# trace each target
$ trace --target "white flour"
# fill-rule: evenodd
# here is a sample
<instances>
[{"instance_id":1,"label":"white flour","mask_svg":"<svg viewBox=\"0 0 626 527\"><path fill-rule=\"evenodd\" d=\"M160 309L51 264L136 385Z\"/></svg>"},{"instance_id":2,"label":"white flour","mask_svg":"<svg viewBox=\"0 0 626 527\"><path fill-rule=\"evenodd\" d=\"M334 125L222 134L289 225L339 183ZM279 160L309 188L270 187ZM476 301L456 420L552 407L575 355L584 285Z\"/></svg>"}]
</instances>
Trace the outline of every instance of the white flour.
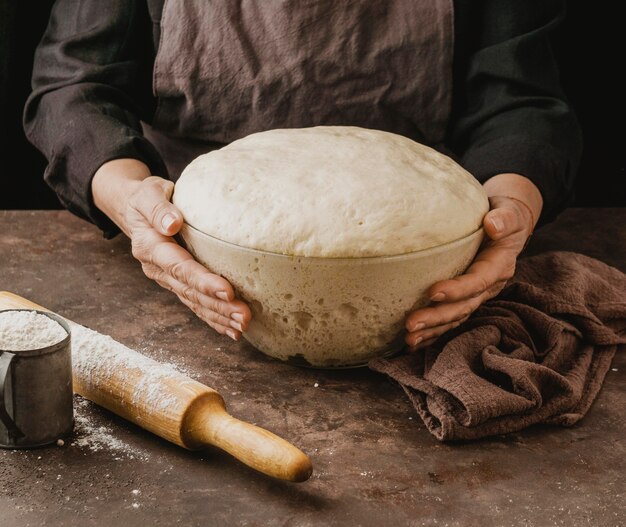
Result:
<instances>
[{"instance_id":1,"label":"white flour","mask_svg":"<svg viewBox=\"0 0 626 527\"><path fill-rule=\"evenodd\" d=\"M173 410L179 401L163 386L163 379L175 380L178 384L191 381L178 367L158 362L129 348L109 337L67 320L72 334L72 358L74 375L79 377L84 385L94 392L109 392L109 396L131 405L141 404L142 408L151 408L156 413L162 414L168 410ZM110 451L116 460L137 458L146 461L149 457L147 452L131 446L116 436L114 428L97 423L86 413L93 403L77 395L75 399L75 439L71 445L87 449L92 452Z\"/></svg>"},{"instance_id":2,"label":"white flour","mask_svg":"<svg viewBox=\"0 0 626 527\"><path fill-rule=\"evenodd\" d=\"M95 392L109 392L111 397L131 405L139 404L160 414L175 410L178 403L185 404L172 395L163 384L164 379L179 384L192 382L178 366L158 362L129 348L107 336L67 320L72 334L71 344L74 375L79 377L82 383ZM0 312L0 349L7 350L35 349L53 344L65 338L66 330L52 319L34 312L20 311ZM74 438L70 445L93 452L106 451L111 453L115 460L130 459L148 460L150 455L144 450L130 445L115 435L114 427L100 424L90 414L90 408L94 403L76 394L74 401L74 417L75 421Z\"/></svg>"},{"instance_id":3,"label":"white flour","mask_svg":"<svg viewBox=\"0 0 626 527\"><path fill-rule=\"evenodd\" d=\"M74 420L75 418L74 439L70 445L86 449L92 452L99 452L101 451L110 452L116 460L127 459L139 459L145 461L149 460L149 454L142 449L132 446L115 436L114 431L111 427L97 424L95 419L89 415L90 407L96 406L93 403L77 395L74 399Z\"/></svg>"},{"instance_id":4,"label":"white flour","mask_svg":"<svg viewBox=\"0 0 626 527\"><path fill-rule=\"evenodd\" d=\"M55 321L44 315L31 311L2 311L0 315L0 350L13 351L34 350L54 345L63 340L67 335L65 329Z\"/></svg>"},{"instance_id":5,"label":"white flour","mask_svg":"<svg viewBox=\"0 0 626 527\"><path fill-rule=\"evenodd\" d=\"M172 365L159 363L123 345L110 337L68 321L72 334L72 359L74 372L86 386L99 390L112 386L116 387L121 393L111 392L114 397L122 399L133 405L141 403L142 407L155 409L160 413L169 409L173 410L178 402L177 398L167 391L162 384L165 379L179 383L191 382L189 378ZM128 390L133 390L129 395Z\"/></svg>"}]
</instances>

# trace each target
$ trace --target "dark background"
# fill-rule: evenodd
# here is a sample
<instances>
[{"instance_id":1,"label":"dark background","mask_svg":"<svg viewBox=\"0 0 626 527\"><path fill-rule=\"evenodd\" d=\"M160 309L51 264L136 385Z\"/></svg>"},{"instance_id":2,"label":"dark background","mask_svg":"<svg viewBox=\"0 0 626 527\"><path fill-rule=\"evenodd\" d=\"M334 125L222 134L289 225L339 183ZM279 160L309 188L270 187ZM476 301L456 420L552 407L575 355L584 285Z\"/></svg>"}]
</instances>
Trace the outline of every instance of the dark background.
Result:
<instances>
[{"instance_id":1,"label":"dark background","mask_svg":"<svg viewBox=\"0 0 626 527\"><path fill-rule=\"evenodd\" d=\"M618 27L620 16L617 12L602 8L604 4L570 1L568 19L560 30L555 41L555 49L560 62L563 85L573 106L576 110L584 132L585 148L576 187L575 206L626 206L626 143L623 130L625 121L623 98L625 87L622 81L624 58L620 51L626 47L623 27ZM48 14L54 0L0 0L0 209L39 209L60 207L56 197L43 181L42 176L46 161L26 140L22 131L21 114L24 102L29 92L30 75L34 50L46 26Z\"/></svg>"}]
</instances>

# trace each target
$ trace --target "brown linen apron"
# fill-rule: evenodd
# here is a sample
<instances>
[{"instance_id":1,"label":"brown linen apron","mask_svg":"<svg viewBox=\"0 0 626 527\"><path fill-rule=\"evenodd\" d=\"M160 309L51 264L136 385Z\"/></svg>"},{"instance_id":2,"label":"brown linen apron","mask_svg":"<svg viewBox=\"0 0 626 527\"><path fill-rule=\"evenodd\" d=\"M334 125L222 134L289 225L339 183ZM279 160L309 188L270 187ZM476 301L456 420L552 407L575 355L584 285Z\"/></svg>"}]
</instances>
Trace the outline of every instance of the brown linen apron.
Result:
<instances>
[{"instance_id":1,"label":"brown linen apron","mask_svg":"<svg viewBox=\"0 0 626 527\"><path fill-rule=\"evenodd\" d=\"M145 127L146 135L162 154L173 180L195 156L252 133L275 128L295 128L322 125L351 125L391 131L433 146L443 140L451 103L453 36L453 0L165 0L161 22L161 36L154 67L153 88L159 104L151 127Z\"/></svg>"}]
</instances>

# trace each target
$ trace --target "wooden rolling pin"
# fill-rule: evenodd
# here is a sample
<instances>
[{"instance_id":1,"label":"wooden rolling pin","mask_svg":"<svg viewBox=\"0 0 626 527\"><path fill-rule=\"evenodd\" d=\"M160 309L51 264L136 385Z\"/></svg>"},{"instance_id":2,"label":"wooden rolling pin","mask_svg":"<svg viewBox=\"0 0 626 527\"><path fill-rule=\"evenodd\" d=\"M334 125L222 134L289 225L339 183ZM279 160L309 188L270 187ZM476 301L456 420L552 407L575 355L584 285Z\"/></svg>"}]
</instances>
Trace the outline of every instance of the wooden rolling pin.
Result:
<instances>
[{"instance_id":1,"label":"wooden rolling pin","mask_svg":"<svg viewBox=\"0 0 626 527\"><path fill-rule=\"evenodd\" d=\"M271 432L234 418L226 412L224 400L218 392L174 370L126 347L110 338L68 321L72 331L73 384L75 392L99 405L169 441L191 450L197 450L210 445L221 448L252 468L275 478L298 482L307 480L312 472L311 461L302 451ZM49 310L9 292L0 292L0 309L28 309Z\"/></svg>"}]
</instances>

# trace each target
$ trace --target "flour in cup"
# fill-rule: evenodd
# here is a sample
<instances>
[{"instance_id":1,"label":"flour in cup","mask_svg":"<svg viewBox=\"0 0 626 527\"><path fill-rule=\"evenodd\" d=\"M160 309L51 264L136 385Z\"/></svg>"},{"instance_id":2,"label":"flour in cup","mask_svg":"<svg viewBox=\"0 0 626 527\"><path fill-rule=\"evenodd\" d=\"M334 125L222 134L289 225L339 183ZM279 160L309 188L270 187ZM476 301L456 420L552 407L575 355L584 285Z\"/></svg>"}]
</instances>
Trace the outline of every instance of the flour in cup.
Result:
<instances>
[{"instance_id":1,"label":"flour in cup","mask_svg":"<svg viewBox=\"0 0 626 527\"><path fill-rule=\"evenodd\" d=\"M0 311L0 350L7 351L16 351L35 350L51 346L60 342L67 336L67 332L60 324L48 317L33 311L15 311Z\"/></svg>"}]
</instances>

